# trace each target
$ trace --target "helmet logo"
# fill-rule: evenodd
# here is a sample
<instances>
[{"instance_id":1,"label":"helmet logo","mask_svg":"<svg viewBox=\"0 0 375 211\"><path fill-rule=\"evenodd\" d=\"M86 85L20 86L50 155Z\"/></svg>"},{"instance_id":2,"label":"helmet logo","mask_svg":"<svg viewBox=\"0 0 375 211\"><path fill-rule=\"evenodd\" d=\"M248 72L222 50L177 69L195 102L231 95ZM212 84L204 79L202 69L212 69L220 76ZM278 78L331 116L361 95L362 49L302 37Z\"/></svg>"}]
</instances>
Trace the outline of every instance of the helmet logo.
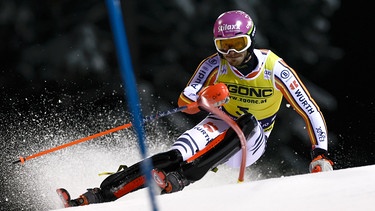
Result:
<instances>
[{"instance_id":1,"label":"helmet logo","mask_svg":"<svg viewBox=\"0 0 375 211\"><path fill-rule=\"evenodd\" d=\"M236 23L238 24L227 24L219 25L218 28L218 32L229 31L240 30L240 23Z\"/></svg>"}]
</instances>

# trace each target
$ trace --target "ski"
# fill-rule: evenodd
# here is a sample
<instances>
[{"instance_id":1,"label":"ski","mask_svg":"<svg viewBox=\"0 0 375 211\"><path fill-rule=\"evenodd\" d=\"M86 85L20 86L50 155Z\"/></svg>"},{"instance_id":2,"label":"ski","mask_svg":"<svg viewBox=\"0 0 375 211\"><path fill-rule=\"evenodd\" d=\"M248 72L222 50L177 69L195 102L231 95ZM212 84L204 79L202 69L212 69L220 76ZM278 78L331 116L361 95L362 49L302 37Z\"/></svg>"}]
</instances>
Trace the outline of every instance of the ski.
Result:
<instances>
[{"instance_id":1,"label":"ski","mask_svg":"<svg viewBox=\"0 0 375 211\"><path fill-rule=\"evenodd\" d=\"M69 205L70 199L70 195L67 190L63 188L58 188L60 189L56 189L56 191L63 204L65 208L70 207L70 203Z\"/></svg>"}]
</instances>

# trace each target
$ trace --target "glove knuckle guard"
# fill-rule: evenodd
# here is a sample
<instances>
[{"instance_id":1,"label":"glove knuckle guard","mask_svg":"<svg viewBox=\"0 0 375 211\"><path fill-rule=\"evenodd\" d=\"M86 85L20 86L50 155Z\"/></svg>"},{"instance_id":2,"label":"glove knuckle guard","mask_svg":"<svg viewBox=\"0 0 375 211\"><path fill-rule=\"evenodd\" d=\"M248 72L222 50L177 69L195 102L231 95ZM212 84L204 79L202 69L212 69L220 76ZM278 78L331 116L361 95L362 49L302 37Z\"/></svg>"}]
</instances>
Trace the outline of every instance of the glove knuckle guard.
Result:
<instances>
[{"instance_id":1,"label":"glove knuckle guard","mask_svg":"<svg viewBox=\"0 0 375 211\"><path fill-rule=\"evenodd\" d=\"M219 106L225 103L227 103L229 95L229 91L225 84L223 83L220 83L210 86L207 87L201 91L200 96L205 98L210 102L208 103L212 104L216 106Z\"/></svg>"},{"instance_id":2,"label":"glove knuckle guard","mask_svg":"<svg viewBox=\"0 0 375 211\"><path fill-rule=\"evenodd\" d=\"M333 168L330 162L324 159L320 159L311 162L310 165L309 169L311 173L322 172L329 171L333 171Z\"/></svg>"}]
</instances>

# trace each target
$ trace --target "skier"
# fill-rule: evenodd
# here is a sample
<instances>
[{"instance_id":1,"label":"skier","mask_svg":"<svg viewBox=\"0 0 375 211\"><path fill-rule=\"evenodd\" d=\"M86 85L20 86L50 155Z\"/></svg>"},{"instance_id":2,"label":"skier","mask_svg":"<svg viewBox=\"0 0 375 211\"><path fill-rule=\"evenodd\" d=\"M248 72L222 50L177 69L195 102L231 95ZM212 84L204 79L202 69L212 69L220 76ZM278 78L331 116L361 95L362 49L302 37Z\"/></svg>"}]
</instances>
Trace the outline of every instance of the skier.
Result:
<instances>
[{"instance_id":1,"label":"skier","mask_svg":"<svg viewBox=\"0 0 375 211\"><path fill-rule=\"evenodd\" d=\"M217 52L203 60L199 65L186 87L181 94L178 101L179 106L189 105L203 98L214 104L235 121L243 131L247 141L246 166L253 164L264 153L267 141L274 126L276 115L280 107L283 96L294 109L305 121L306 127L312 146L311 154L312 160L309 166L309 172L333 171L333 163L327 156L328 142L327 130L324 118L319 108L294 70L290 67L278 56L270 50L254 48L256 31L254 23L248 14L239 10L225 12L218 17L213 28L214 42ZM209 171L222 164L226 164L233 167L240 167L242 154L240 141L237 135L227 123L211 112L201 122L178 137L169 150L147 158L152 162L154 168L151 173L162 194L175 192L200 179ZM56 189L66 207L113 201L129 193L145 187L145 177L142 173L141 168L143 160L125 169L109 176L101 183L100 188L89 189L76 199L71 199L69 194L64 188ZM191 106L185 112L189 114L194 114L200 111L200 107Z\"/></svg>"}]
</instances>

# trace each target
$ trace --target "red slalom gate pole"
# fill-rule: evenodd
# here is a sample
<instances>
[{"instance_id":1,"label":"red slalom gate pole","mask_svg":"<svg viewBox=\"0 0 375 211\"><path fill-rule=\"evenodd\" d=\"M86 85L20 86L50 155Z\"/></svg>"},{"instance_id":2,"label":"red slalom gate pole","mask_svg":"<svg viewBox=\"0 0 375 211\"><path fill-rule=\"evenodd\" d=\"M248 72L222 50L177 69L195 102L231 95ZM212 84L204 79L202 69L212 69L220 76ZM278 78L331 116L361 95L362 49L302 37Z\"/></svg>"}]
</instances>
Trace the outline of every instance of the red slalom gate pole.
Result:
<instances>
[{"instance_id":1,"label":"red slalom gate pole","mask_svg":"<svg viewBox=\"0 0 375 211\"><path fill-rule=\"evenodd\" d=\"M239 138L241 143L242 157L240 168L240 174L239 172L238 182L240 183L244 181L244 177L246 165L246 153L247 155L246 139L241 129L233 119L232 119L221 110L208 102L208 99L204 97L200 97L197 102L199 106L212 113L213 113L229 124L233 129L236 133Z\"/></svg>"}]
</instances>

